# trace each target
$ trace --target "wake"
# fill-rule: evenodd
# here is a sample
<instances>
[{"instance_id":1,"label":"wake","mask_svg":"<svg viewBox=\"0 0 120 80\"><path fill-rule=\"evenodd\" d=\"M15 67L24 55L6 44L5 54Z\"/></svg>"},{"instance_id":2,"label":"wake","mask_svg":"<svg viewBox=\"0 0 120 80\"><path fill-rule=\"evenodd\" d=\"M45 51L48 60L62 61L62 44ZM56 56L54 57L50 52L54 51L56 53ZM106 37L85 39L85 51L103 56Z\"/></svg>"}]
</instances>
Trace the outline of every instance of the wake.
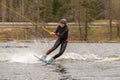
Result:
<instances>
[{"instance_id":1,"label":"wake","mask_svg":"<svg viewBox=\"0 0 120 80\"><path fill-rule=\"evenodd\" d=\"M92 54L86 54L82 55L75 53L64 53L66 54L62 54L64 55L62 56L57 60L62 59L63 61L63 59L68 60L72 60L76 61L74 60L79 61L86 61L90 62L88 61L102 62L118 61L120 61L120 57L119 56L117 57L112 56L114 57L110 56L112 57L99 57L98 55ZM43 55L41 54L26 53L18 53L20 54L17 53L12 55L10 54L2 53L4 54L0 54L0 61L16 62L25 63L42 63L33 55L38 55L36 56L40 57ZM48 59L52 57L52 55L51 55L47 57L49 58Z\"/></svg>"},{"instance_id":2,"label":"wake","mask_svg":"<svg viewBox=\"0 0 120 80\"><path fill-rule=\"evenodd\" d=\"M120 61L120 44L114 43L106 43L102 44L94 43L69 43L65 53L57 60L61 59L70 60L88 61L103 62ZM26 43L20 42L11 42L7 43L0 43L0 61L16 62L25 63L40 63L40 61L33 56L36 55L39 57L40 57L44 54L47 49L51 48L52 45L53 47L53 42L49 43L45 42L47 43L35 42ZM56 50L48 56L48 60L49 59L59 52L59 48Z\"/></svg>"}]
</instances>

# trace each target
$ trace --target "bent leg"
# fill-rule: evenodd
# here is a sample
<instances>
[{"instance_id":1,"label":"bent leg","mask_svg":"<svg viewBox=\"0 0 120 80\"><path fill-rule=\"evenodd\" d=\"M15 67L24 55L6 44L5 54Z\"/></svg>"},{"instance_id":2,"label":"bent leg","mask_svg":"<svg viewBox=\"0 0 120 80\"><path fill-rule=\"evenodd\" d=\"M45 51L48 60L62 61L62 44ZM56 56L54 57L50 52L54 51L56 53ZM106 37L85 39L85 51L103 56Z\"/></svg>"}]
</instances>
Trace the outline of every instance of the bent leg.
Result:
<instances>
[{"instance_id":1,"label":"bent leg","mask_svg":"<svg viewBox=\"0 0 120 80\"><path fill-rule=\"evenodd\" d=\"M58 39L55 43L53 47L45 53L48 55L57 48L58 48L58 47L61 43L62 42Z\"/></svg>"},{"instance_id":2,"label":"bent leg","mask_svg":"<svg viewBox=\"0 0 120 80\"><path fill-rule=\"evenodd\" d=\"M64 52L66 48L67 44L67 42L65 40L64 43L63 41L61 45L60 52L58 54L53 57L53 59L55 59L61 56Z\"/></svg>"}]
</instances>

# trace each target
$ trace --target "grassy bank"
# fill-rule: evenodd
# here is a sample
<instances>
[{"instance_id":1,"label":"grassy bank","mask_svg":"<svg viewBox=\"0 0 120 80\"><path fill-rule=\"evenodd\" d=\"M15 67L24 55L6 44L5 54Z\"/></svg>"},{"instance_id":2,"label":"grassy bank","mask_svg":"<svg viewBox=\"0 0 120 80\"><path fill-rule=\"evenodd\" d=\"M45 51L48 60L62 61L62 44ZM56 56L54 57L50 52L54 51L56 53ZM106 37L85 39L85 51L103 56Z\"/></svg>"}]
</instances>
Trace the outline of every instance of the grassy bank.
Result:
<instances>
[{"instance_id":1,"label":"grassy bank","mask_svg":"<svg viewBox=\"0 0 120 80\"><path fill-rule=\"evenodd\" d=\"M120 42L120 35L118 38L117 33L117 28L115 27L113 27L113 39L111 40L109 40L109 27L89 27L88 30L88 40L86 41L84 41L84 28L82 28L82 34L80 35L79 30L77 27L70 27L69 30L69 41L72 42ZM36 30L33 28L0 28L0 41L3 41L1 42L6 41L21 40L25 40L40 39L47 38L49 39L54 38L48 34L41 29L42 28L37 28ZM48 28L49 30L54 31L55 31L55 28ZM82 39L80 39L80 37L81 35L82 37Z\"/></svg>"},{"instance_id":2,"label":"grassy bank","mask_svg":"<svg viewBox=\"0 0 120 80\"><path fill-rule=\"evenodd\" d=\"M88 30L88 40L86 41L84 41L84 36L85 32L84 34L85 29L83 27L82 30L82 34L80 34L79 29L74 27L75 28L72 27L70 28L69 29L69 38L70 42L120 42L120 35L118 38L117 33L117 28L115 27L113 27L113 38L111 41L109 38L109 27L89 27ZM52 31L56 30L53 28L52 29L48 29ZM80 36L82 36L82 39L80 39Z\"/></svg>"}]
</instances>

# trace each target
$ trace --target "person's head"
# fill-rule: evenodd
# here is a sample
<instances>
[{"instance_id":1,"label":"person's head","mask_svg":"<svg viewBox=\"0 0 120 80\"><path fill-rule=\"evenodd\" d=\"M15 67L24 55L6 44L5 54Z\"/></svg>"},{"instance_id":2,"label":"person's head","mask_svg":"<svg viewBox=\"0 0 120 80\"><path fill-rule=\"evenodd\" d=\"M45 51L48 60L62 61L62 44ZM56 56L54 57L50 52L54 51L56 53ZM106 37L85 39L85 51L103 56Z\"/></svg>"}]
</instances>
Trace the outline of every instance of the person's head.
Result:
<instances>
[{"instance_id":1,"label":"person's head","mask_svg":"<svg viewBox=\"0 0 120 80\"><path fill-rule=\"evenodd\" d=\"M67 23L67 20L65 19L61 19L60 22L60 27L65 27Z\"/></svg>"}]
</instances>

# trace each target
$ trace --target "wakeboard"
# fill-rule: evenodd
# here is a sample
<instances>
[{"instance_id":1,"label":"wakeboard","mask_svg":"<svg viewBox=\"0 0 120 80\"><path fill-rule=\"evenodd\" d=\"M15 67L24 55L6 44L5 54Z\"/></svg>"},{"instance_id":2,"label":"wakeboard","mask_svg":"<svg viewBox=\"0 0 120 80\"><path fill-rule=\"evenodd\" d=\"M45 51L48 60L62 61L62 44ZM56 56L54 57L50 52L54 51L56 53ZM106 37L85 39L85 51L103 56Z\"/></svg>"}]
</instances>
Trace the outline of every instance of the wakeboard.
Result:
<instances>
[{"instance_id":1,"label":"wakeboard","mask_svg":"<svg viewBox=\"0 0 120 80\"><path fill-rule=\"evenodd\" d=\"M35 55L33 56L35 57L40 61L47 64L47 60L45 61L44 61L39 57Z\"/></svg>"},{"instance_id":2,"label":"wakeboard","mask_svg":"<svg viewBox=\"0 0 120 80\"><path fill-rule=\"evenodd\" d=\"M57 65L55 63L49 64L47 62L47 60L44 60L44 61L39 57L35 55L33 56L35 57L40 61L46 64L46 65Z\"/></svg>"}]
</instances>

